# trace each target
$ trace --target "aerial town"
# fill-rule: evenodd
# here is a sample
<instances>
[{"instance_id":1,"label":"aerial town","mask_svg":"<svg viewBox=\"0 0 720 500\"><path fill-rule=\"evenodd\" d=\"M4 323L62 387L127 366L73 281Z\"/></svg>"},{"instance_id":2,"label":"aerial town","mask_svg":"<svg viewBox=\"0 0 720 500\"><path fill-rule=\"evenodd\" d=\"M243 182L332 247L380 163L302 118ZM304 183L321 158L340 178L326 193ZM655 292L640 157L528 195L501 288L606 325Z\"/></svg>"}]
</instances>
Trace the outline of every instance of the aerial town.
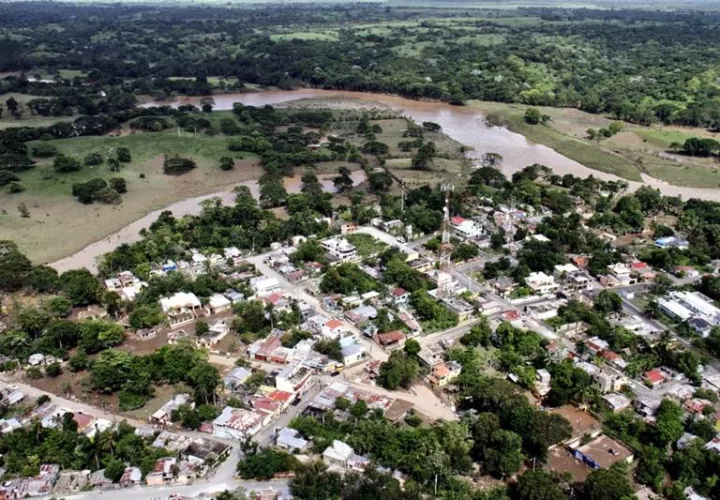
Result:
<instances>
[{"instance_id":1,"label":"aerial town","mask_svg":"<svg viewBox=\"0 0 720 500\"><path fill-rule=\"evenodd\" d=\"M7 455L0 492L7 499L143 486L169 486L190 491L220 472L244 479L280 481L256 484L257 494L284 497L300 463L323 461L330 471L363 473L371 466L403 483L416 480L416 472L397 460L395 467L386 466L371 443L343 428L368 417L392 426L444 428L461 422L469 437L483 434L478 421L495 415L482 409L506 403L492 400L492 390L511 399L520 394L529 410L551 418L535 438L540 442L515 444L504 434L483 436L511 456L514 445L516 458L489 456L487 451L464 451L480 458L482 469L463 473L476 475L488 488L540 458L546 471L582 485L595 470L614 470L616 464L643 468L641 435L663 432L664 444L682 450L694 445L710 453L720 454L718 395L720 390L718 362L706 354L717 342L720 310L706 293L716 294L720 261L669 266L658 256L666 251L681 254L689 247L682 233L657 238L660 229L615 235L609 227L593 228L596 215L579 195L562 214L543 205L503 204L484 197L459 215L452 213L454 195L450 187L439 188L443 203L440 230L417 235L407 222L378 216L361 225L341 218L323 219L325 237L296 235L271 245L263 254L226 247L213 252L189 249L183 259L157 261L137 275L128 268L109 273L97 282L98 295L119 297L120 308L106 298L83 307L61 304L62 294L39 308L5 303L1 426L3 435L40 426L44 432L76 432L88 448L107 453L129 439L144 450L140 460L105 459L105 468L68 469L45 458L61 451L42 454L30 478L31 465L19 466ZM164 385L173 380L180 382L156 391L136 387L132 365L157 355L158 371L188 370L174 375L144 374ZM609 259L595 251L558 253L556 242L564 229L613 250ZM46 321L40 341L18 348L17 326L32 331L34 322ZM97 278L60 275L79 283L66 289L72 302ZM47 346L64 338L77 347L65 355ZM644 189L633 200L660 199L659 193ZM77 384L76 374L91 370L90 380ZM528 167L521 175L539 176L536 167ZM515 424L495 421L498 431ZM69 333L69 317L79 326ZM480 167L476 180L489 173Z\"/></svg>"},{"instance_id":2,"label":"aerial town","mask_svg":"<svg viewBox=\"0 0 720 500\"><path fill-rule=\"evenodd\" d=\"M642 2L493 0L329 0L80 2L0 1L0 500L47 498L74 500L585 500L720 500L720 8L708 0Z\"/></svg>"}]
</instances>

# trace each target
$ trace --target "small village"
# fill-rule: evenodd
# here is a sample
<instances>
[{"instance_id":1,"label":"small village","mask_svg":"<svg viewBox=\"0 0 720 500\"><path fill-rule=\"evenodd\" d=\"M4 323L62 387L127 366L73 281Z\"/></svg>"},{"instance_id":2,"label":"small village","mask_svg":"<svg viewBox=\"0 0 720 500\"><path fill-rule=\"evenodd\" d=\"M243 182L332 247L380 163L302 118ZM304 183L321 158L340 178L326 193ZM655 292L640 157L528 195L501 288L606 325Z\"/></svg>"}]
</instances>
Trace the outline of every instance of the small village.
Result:
<instances>
[{"instance_id":1,"label":"small village","mask_svg":"<svg viewBox=\"0 0 720 500\"><path fill-rule=\"evenodd\" d=\"M323 238L297 236L271 245L270 251L253 255L231 246L213 254L191 249L187 259L158 262L149 268L145 281L126 269L104 280L101 286L131 304L156 278L180 275L193 283L211 274L228 287L201 298L188 289L160 296L157 303L165 319L157 326L134 329L128 316L115 319L124 328L127 343L201 348L222 375L213 417L186 427L197 400L189 393L175 393L133 430L150 446L169 451L170 456L158 458L149 472L130 465L113 481L103 471L67 471L52 463L41 465L37 477L3 479L0 494L7 498L59 495L93 489L190 484L212 475L220 462L247 453L236 444L253 441L262 447L281 450L307 462L317 456L333 470L362 472L371 465L403 482L407 473L382 467L337 438L324 451L312 446L313 438L292 427L297 416L351 418L348 411L375 412L391 422L457 420L467 416L454 399L464 372L462 350L476 348L493 357L485 369L515 384L541 412L548 397L563 404L546 410L567 420L573 430L560 442L551 443L545 468L570 475L575 483L582 483L592 471L636 461L632 446L602 424L611 415L632 415L652 426L667 399L679 407L687 421L711 421L716 435L703 437L684 431L674 446L680 450L699 439L704 448L720 453L718 431L720 376L716 359L700 363L680 359L693 348L688 337L707 338L720 323L720 308L699 290L702 282L716 276L720 262L699 268L684 265L659 270L631 254L616 252L617 259L598 269L590 255L570 254L544 271L532 271L518 278L514 272L525 249L538 249L552 240L538 230L550 211L531 207L481 206L470 216L450 216L448 191L441 232L434 235L417 234L399 220L375 218L365 225L327 218L332 234ZM11 417L0 420L3 435L38 424L45 428L70 426L90 439L119 425L121 417L98 411L97 416L65 406L79 401L71 395L41 396L36 405L27 405L33 380L7 371L1 399ZM575 395L559 398L558 366L583 374L598 399L592 406ZM664 250L689 248L685 239L640 234L623 243ZM524 355L520 346L512 348L513 361L506 361L508 336L530 335L540 351ZM26 359L25 373L68 362L35 352ZM665 363L658 355L645 356L637 347L640 340L646 351L661 342L672 347ZM98 305L72 314L109 320L109 313ZM253 336L241 324L252 320L268 326L266 336ZM392 375L394 364L409 360L416 368L410 376ZM575 211L580 222L593 216L579 197ZM595 312L614 333L605 337L597 330ZM617 237L607 230L596 235L612 245ZM533 369L530 359L546 358L546 368ZM413 285L415 279L431 284L426 288ZM701 498L689 488L687 498Z\"/></svg>"}]
</instances>

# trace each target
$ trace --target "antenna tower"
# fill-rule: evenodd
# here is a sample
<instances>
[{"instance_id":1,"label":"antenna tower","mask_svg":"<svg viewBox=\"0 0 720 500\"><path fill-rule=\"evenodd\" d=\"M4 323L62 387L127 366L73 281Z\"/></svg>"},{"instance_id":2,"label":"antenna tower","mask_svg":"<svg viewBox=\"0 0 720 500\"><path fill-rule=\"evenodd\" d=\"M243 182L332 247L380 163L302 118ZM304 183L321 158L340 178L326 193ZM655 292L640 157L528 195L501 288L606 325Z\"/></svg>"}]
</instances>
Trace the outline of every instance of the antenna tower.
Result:
<instances>
[{"instance_id":1,"label":"antenna tower","mask_svg":"<svg viewBox=\"0 0 720 500\"><path fill-rule=\"evenodd\" d=\"M446 270L450 265L452 246L450 243L450 193L454 190L454 186L448 182L441 185L441 189L445 194L445 203L443 211L442 233L440 251L440 268Z\"/></svg>"}]
</instances>

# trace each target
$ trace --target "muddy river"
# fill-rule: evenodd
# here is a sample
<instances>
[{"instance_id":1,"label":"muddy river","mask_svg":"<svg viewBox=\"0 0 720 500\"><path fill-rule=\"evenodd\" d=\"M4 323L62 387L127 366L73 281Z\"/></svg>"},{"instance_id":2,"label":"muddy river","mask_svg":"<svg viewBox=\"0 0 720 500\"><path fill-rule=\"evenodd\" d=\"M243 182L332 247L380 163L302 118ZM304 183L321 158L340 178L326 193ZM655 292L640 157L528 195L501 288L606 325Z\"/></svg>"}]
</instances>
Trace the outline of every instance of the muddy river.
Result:
<instances>
[{"instance_id":1,"label":"muddy river","mask_svg":"<svg viewBox=\"0 0 720 500\"><path fill-rule=\"evenodd\" d=\"M213 96L216 110L230 110L235 102L256 106L281 104L306 99L324 99L329 107L391 107L418 122L431 121L441 125L444 133L459 142L472 148L467 156L476 158L487 152L498 152L504 159L502 169L508 175L534 163L546 165L559 175L569 173L584 177L591 175L606 180L618 180L616 176L590 169L558 153L550 148L530 142L523 136L503 128L489 125L479 111L468 107L460 107L438 102L416 101L395 96L367 93L306 89L294 91L275 91L217 95ZM86 247L75 254L50 264L60 271L84 266L94 271L96 258L122 244L139 240L139 231L154 222L161 211L170 209L177 216L199 213L201 202L213 197L220 197L227 202L231 202L233 198L232 192L226 191L180 201L149 214L107 237ZM649 177L644 177L645 183L658 188L666 195L720 200L720 189L692 188L673 186ZM175 106L183 104L194 104L199 106L200 97L184 97L175 101L148 103L144 106L167 104ZM300 185L299 176L285 180L285 185L289 192L298 192ZM320 180L328 191L333 191L331 176L320 176ZM353 172L355 183L364 181L364 172ZM258 188L256 181L245 182L256 195ZM642 183L630 182L630 189L637 189Z\"/></svg>"}]
</instances>

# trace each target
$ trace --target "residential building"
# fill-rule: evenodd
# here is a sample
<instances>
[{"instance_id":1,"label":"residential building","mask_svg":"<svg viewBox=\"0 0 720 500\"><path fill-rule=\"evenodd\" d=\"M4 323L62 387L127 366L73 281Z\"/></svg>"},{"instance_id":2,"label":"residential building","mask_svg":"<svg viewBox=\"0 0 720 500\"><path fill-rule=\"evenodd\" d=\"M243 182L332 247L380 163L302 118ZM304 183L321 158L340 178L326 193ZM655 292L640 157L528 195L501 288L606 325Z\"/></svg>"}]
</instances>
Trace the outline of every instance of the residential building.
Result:
<instances>
[{"instance_id":1,"label":"residential building","mask_svg":"<svg viewBox=\"0 0 720 500\"><path fill-rule=\"evenodd\" d=\"M527 286L533 290L535 294L542 295L547 295L556 292L559 287L555 282L554 278L542 272L532 272L526 279Z\"/></svg>"},{"instance_id":2,"label":"residential building","mask_svg":"<svg viewBox=\"0 0 720 500\"><path fill-rule=\"evenodd\" d=\"M579 272L579 268L574 265L569 263L562 265L556 265L554 269L554 274L555 278L559 278Z\"/></svg>"},{"instance_id":3,"label":"residential building","mask_svg":"<svg viewBox=\"0 0 720 500\"><path fill-rule=\"evenodd\" d=\"M341 350L343 357L343 364L347 367L358 363L364 360L366 354L364 346L359 343L353 336L348 336L340 339Z\"/></svg>"},{"instance_id":4,"label":"residential building","mask_svg":"<svg viewBox=\"0 0 720 500\"><path fill-rule=\"evenodd\" d=\"M190 395L186 393L176 395L167 402L150 417L151 421L164 424L170 423L172 411L178 408L182 405L189 405L194 408L194 402Z\"/></svg>"},{"instance_id":5,"label":"residential building","mask_svg":"<svg viewBox=\"0 0 720 500\"><path fill-rule=\"evenodd\" d=\"M286 365L275 377L275 385L278 390L283 391L301 396L312 386L311 379L313 374L312 370L305 366L299 359Z\"/></svg>"},{"instance_id":6,"label":"residential building","mask_svg":"<svg viewBox=\"0 0 720 500\"><path fill-rule=\"evenodd\" d=\"M460 375L462 368L459 364L453 361L448 362L442 362L433 366L431 370L431 374L427 377L432 385L439 387L443 387L455 380Z\"/></svg>"},{"instance_id":7,"label":"residential building","mask_svg":"<svg viewBox=\"0 0 720 500\"><path fill-rule=\"evenodd\" d=\"M536 378L535 383L533 388L536 393L541 397L543 397L549 393L551 389L551 375L545 368L536 370Z\"/></svg>"},{"instance_id":8,"label":"residential building","mask_svg":"<svg viewBox=\"0 0 720 500\"><path fill-rule=\"evenodd\" d=\"M631 463L634 458L633 453L627 448L618 442L605 435L600 435L586 444L573 446L571 444L571 450L574 456L586 463L593 469L607 469L617 463L622 462Z\"/></svg>"},{"instance_id":9,"label":"residential building","mask_svg":"<svg viewBox=\"0 0 720 500\"><path fill-rule=\"evenodd\" d=\"M230 300L223 295L218 293L217 293L210 296L206 309L208 314L217 314L226 311L230 309L232 304Z\"/></svg>"},{"instance_id":10,"label":"residential building","mask_svg":"<svg viewBox=\"0 0 720 500\"><path fill-rule=\"evenodd\" d=\"M392 290L391 295L393 303L398 306L404 306L408 304L410 299L410 293L402 288L396 288Z\"/></svg>"},{"instance_id":11,"label":"residential building","mask_svg":"<svg viewBox=\"0 0 720 500\"><path fill-rule=\"evenodd\" d=\"M169 297L160 298L160 305L163 312L166 316L171 326L176 327L191 322L199 316L202 305L200 301L193 293L183 292L179 292Z\"/></svg>"},{"instance_id":12,"label":"residential building","mask_svg":"<svg viewBox=\"0 0 720 500\"><path fill-rule=\"evenodd\" d=\"M386 350L390 350L400 348L404 345L406 336L400 331L395 330L397 331L393 331L375 335L375 339L376 343Z\"/></svg>"},{"instance_id":13,"label":"residential building","mask_svg":"<svg viewBox=\"0 0 720 500\"><path fill-rule=\"evenodd\" d=\"M216 322L208 328L210 329L201 335L197 336L196 341L197 344L202 347L213 347L223 339L230 331L230 325L229 320L223 319Z\"/></svg>"},{"instance_id":14,"label":"residential building","mask_svg":"<svg viewBox=\"0 0 720 500\"><path fill-rule=\"evenodd\" d=\"M256 295L261 296L267 295L281 288L278 279L273 277L260 277L251 279L250 285Z\"/></svg>"},{"instance_id":15,"label":"residential building","mask_svg":"<svg viewBox=\"0 0 720 500\"><path fill-rule=\"evenodd\" d=\"M609 410L615 413L622 411L628 408L632 405L632 401L624 395L619 393L611 393L603 396L602 398L604 403Z\"/></svg>"},{"instance_id":16,"label":"residential building","mask_svg":"<svg viewBox=\"0 0 720 500\"><path fill-rule=\"evenodd\" d=\"M256 412L240 408L225 407L219 417L214 420L212 424L213 428L213 435L220 438L239 440L255 435L261 429L263 418Z\"/></svg>"},{"instance_id":17,"label":"residential building","mask_svg":"<svg viewBox=\"0 0 720 500\"><path fill-rule=\"evenodd\" d=\"M450 219L451 225L456 235L460 238L466 240L476 239L485 233L485 229L475 221L457 216Z\"/></svg>"},{"instance_id":18,"label":"residential building","mask_svg":"<svg viewBox=\"0 0 720 500\"><path fill-rule=\"evenodd\" d=\"M165 457L167 458L162 458L156 461L152 471L146 475L145 481L148 486L160 486L172 482L174 478L173 468L177 465L177 459L173 457Z\"/></svg>"},{"instance_id":19,"label":"residential building","mask_svg":"<svg viewBox=\"0 0 720 500\"><path fill-rule=\"evenodd\" d=\"M474 313L474 307L464 300L457 297L443 297L441 301L448 309L457 315L460 322L470 319Z\"/></svg>"},{"instance_id":20,"label":"residential building","mask_svg":"<svg viewBox=\"0 0 720 500\"><path fill-rule=\"evenodd\" d=\"M342 262L359 262L360 257L357 251L356 247L343 238L329 238L321 241L322 248L327 252L327 254L335 260Z\"/></svg>"},{"instance_id":21,"label":"residential building","mask_svg":"<svg viewBox=\"0 0 720 500\"><path fill-rule=\"evenodd\" d=\"M677 248L683 250L689 249L689 242L686 240L680 239L673 236L661 238L655 240L655 246L662 249L671 248Z\"/></svg>"},{"instance_id":22,"label":"residential building","mask_svg":"<svg viewBox=\"0 0 720 500\"><path fill-rule=\"evenodd\" d=\"M278 433L276 439L276 445L281 448L293 452L303 452L309 445L309 441L303 439L299 432L297 430L289 428L282 428Z\"/></svg>"},{"instance_id":23,"label":"residential building","mask_svg":"<svg viewBox=\"0 0 720 500\"><path fill-rule=\"evenodd\" d=\"M243 367L236 367L227 374L223 379L224 384L225 388L231 390L235 390L239 387L249 378L251 374L250 370Z\"/></svg>"}]
</instances>

